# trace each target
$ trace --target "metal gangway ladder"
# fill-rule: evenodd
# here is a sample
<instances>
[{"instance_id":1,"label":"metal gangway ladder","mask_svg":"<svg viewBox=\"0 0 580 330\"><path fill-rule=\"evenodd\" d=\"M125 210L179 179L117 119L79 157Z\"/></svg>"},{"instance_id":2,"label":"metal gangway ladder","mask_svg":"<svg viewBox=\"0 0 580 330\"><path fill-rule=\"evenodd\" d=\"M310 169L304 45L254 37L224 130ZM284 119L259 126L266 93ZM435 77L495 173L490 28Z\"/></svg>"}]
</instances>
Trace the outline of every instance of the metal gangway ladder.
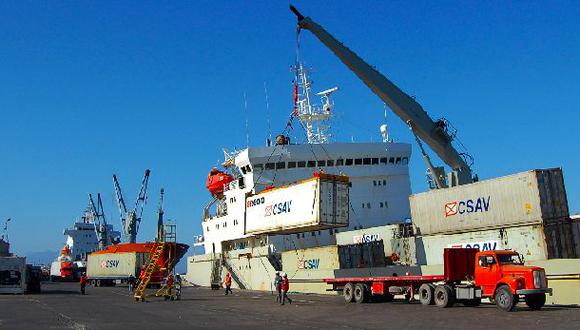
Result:
<instances>
[{"instance_id":1,"label":"metal gangway ladder","mask_svg":"<svg viewBox=\"0 0 580 330\"><path fill-rule=\"evenodd\" d=\"M134 297L136 301L145 301L146 296L146 290L154 273L162 271L166 278L170 274L174 271L174 269L177 251L176 234L176 224L165 224L162 239L156 242L151 250L149 261L142 277L139 282L138 286L135 290ZM175 291L172 284L168 285L166 281L157 292L152 295L157 297L161 296L173 300L175 297ZM160 257L166 254L166 259L162 268L158 262Z\"/></svg>"}]
</instances>

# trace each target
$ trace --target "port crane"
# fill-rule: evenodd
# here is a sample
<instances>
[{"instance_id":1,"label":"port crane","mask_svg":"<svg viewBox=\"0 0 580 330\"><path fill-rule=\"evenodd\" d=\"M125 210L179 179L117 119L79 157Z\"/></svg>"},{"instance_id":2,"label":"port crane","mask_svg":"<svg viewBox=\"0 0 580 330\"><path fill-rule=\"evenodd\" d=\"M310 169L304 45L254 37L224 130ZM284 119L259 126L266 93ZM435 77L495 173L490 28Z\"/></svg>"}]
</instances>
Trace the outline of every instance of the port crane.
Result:
<instances>
[{"instance_id":1,"label":"port crane","mask_svg":"<svg viewBox=\"0 0 580 330\"><path fill-rule=\"evenodd\" d=\"M144 205L147 201L147 192L150 170L147 169L142 180L140 189L136 200L134 206L131 210L127 210L127 208L122 193L121 188L116 175L113 173L113 182L117 203L119 209L120 217L125 243L136 243L136 238L143 212Z\"/></svg>"},{"instance_id":2,"label":"port crane","mask_svg":"<svg viewBox=\"0 0 580 330\"><path fill-rule=\"evenodd\" d=\"M90 210L93 215L94 221L95 231L97 236L98 242L98 246L100 250L105 249L111 239L107 235L107 224L104 212L103 204L101 198L100 193L97 193L97 202L96 204L91 193L88 194L89 198Z\"/></svg>"},{"instance_id":3,"label":"port crane","mask_svg":"<svg viewBox=\"0 0 580 330\"><path fill-rule=\"evenodd\" d=\"M295 7L290 6L290 10L298 17L298 31L305 29L310 31L315 36L328 48L353 72L402 120L407 124L418 142L424 158L427 164L433 183L433 188L437 189L469 183L477 181L477 176L473 174L471 169L472 157L467 154L458 152L452 143L456 134L446 119L433 120L416 100L404 92L386 77L326 31L323 27L308 17L303 16ZM452 170L446 177L443 167L434 167L424 149L421 141L425 142Z\"/></svg>"}]
</instances>

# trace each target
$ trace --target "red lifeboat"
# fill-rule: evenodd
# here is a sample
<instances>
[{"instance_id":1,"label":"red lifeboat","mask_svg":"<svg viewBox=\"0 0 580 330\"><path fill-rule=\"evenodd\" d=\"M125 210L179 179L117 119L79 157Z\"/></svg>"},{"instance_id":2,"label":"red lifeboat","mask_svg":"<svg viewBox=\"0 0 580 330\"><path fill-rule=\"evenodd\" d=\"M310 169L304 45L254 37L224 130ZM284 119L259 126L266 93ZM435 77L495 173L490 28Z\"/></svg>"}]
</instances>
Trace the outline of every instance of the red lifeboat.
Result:
<instances>
[{"instance_id":1,"label":"red lifeboat","mask_svg":"<svg viewBox=\"0 0 580 330\"><path fill-rule=\"evenodd\" d=\"M217 169L218 168L214 168L209 172L207 180L206 186L210 193L214 196L221 196L224 190L224 185L228 184L233 181L233 176Z\"/></svg>"}]
</instances>

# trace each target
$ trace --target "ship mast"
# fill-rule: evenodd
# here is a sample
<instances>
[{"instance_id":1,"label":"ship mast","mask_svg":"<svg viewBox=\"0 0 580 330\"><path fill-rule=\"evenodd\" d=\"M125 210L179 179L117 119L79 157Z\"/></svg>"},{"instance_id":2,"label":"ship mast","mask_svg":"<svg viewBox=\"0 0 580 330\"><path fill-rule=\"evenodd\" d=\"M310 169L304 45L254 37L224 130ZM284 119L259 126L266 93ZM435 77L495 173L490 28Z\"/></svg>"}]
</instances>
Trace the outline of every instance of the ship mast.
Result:
<instances>
[{"instance_id":1,"label":"ship mast","mask_svg":"<svg viewBox=\"0 0 580 330\"><path fill-rule=\"evenodd\" d=\"M339 88L336 87L314 94L321 97L322 106L312 105L312 94L311 90L312 82L309 77L309 70L299 61L291 68L295 75L295 106L294 115L297 116L306 131L307 139L309 144L319 144L328 143L331 136L330 131L330 125L329 121L332 116L331 110L333 109L334 103L329 96Z\"/></svg>"}]
</instances>

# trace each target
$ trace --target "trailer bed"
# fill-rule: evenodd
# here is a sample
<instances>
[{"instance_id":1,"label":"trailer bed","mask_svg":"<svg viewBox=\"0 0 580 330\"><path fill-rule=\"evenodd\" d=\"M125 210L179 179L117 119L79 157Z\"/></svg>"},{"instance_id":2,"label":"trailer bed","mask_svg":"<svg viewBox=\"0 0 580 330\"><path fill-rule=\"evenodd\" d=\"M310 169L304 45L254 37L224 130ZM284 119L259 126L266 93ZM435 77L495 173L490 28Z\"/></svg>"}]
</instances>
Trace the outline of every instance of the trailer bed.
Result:
<instances>
[{"instance_id":1,"label":"trailer bed","mask_svg":"<svg viewBox=\"0 0 580 330\"><path fill-rule=\"evenodd\" d=\"M404 276L396 276L374 277L356 277L334 278L329 278L322 280L328 284L332 284L335 286L342 286L350 282L353 283L376 282L383 282L383 283L395 286L400 286L411 285L436 282L445 280L443 275L430 275L426 276L420 275L406 275Z\"/></svg>"}]
</instances>

